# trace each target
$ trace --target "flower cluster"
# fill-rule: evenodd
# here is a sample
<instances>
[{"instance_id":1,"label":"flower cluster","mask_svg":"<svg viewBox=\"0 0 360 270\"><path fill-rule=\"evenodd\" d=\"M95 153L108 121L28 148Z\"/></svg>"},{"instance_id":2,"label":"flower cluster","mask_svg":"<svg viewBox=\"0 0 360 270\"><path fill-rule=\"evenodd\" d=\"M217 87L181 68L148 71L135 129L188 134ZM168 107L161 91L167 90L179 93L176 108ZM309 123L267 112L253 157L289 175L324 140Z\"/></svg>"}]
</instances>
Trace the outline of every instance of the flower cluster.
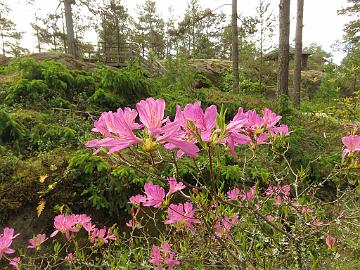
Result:
<instances>
[{"instance_id":1,"label":"flower cluster","mask_svg":"<svg viewBox=\"0 0 360 270\"><path fill-rule=\"evenodd\" d=\"M241 190L237 188L232 189L227 192L228 199L231 201L235 201L239 199L240 197L241 201L252 201L255 195L256 191L255 186L254 186L250 188L251 189L247 192L244 187L242 190Z\"/></svg>"},{"instance_id":2,"label":"flower cluster","mask_svg":"<svg viewBox=\"0 0 360 270\"><path fill-rule=\"evenodd\" d=\"M345 157L354 153L360 151L360 136L356 135L350 135L342 138L342 143L344 144L344 148L342 152L342 156Z\"/></svg>"},{"instance_id":3,"label":"flower cluster","mask_svg":"<svg viewBox=\"0 0 360 270\"><path fill-rule=\"evenodd\" d=\"M231 229L234 225L238 224L238 215L234 215L234 216L230 218L226 217L222 218L222 220L220 221L216 221L215 229L215 233L217 237L222 238L227 238L227 236Z\"/></svg>"},{"instance_id":4,"label":"flower cluster","mask_svg":"<svg viewBox=\"0 0 360 270\"><path fill-rule=\"evenodd\" d=\"M0 259L2 258L3 254L11 254L15 253L15 250L10 248L11 245L13 241L19 234L14 235L14 229L12 228L7 227L5 228L4 228L3 232L0 236Z\"/></svg>"},{"instance_id":5,"label":"flower cluster","mask_svg":"<svg viewBox=\"0 0 360 270\"><path fill-rule=\"evenodd\" d=\"M136 110L128 108L120 108L115 112L104 112L94 124L93 131L101 134L105 138L92 140L86 143L86 146L97 148L96 153L102 148L107 148L109 154L122 150L136 144L141 144L144 151L151 152L158 148L159 145L163 145L167 149L177 149L177 154L179 157L186 154L192 157L196 156L200 150L199 145L215 143L228 146L233 156L235 156L235 146L246 144L266 144L271 143L271 139L279 135L288 135L289 131L287 125L277 125L282 116L278 116L269 109L262 109L262 116L251 110L244 112L243 108L239 108L238 112L230 123L225 124L225 113L217 113L217 108L213 105L203 110L201 107L201 102L186 105L183 110L177 104L175 117L173 121L164 117L165 105L165 101L161 99L148 98L137 103ZM141 124L136 122L138 115ZM143 132L136 132L140 130Z\"/></svg>"},{"instance_id":6,"label":"flower cluster","mask_svg":"<svg viewBox=\"0 0 360 270\"><path fill-rule=\"evenodd\" d=\"M79 232L82 227L88 232L89 236L90 242L94 244L98 243L103 244L107 244L109 240L114 240L117 238L112 234L111 234L110 230L105 227L100 229L96 228L91 222L91 218L85 214L74 214L66 215L62 214L55 217L54 222L54 226L56 230L52 233L50 237L54 237L56 235L60 232L64 234L68 240L70 239L73 234Z\"/></svg>"},{"instance_id":7,"label":"flower cluster","mask_svg":"<svg viewBox=\"0 0 360 270\"><path fill-rule=\"evenodd\" d=\"M290 198L290 193L291 189L290 185L285 185L283 186L269 186L265 192L267 196L268 196L274 197L274 204L276 205L280 205L283 199L286 202L288 202Z\"/></svg>"},{"instance_id":8,"label":"flower cluster","mask_svg":"<svg viewBox=\"0 0 360 270\"><path fill-rule=\"evenodd\" d=\"M159 208L162 204L164 200L174 193L183 189L186 187L182 182L177 182L175 178L171 177L168 178L169 190L165 196L165 189L157 185L152 183L151 181L146 183L144 186L144 194L146 195L140 195L142 194L135 195L129 198L129 202L134 205L141 205L141 203L145 206L151 206L157 208Z\"/></svg>"},{"instance_id":9,"label":"flower cluster","mask_svg":"<svg viewBox=\"0 0 360 270\"><path fill-rule=\"evenodd\" d=\"M153 245L151 255L149 262L155 266L159 269L162 269L162 266L166 266L171 270L173 269L173 267L180 264L179 260L174 259L175 254L172 250L171 252L171 247L169 243L165 242L161 244L161 248L155 245Z\"/></svg>"}]
</instances>

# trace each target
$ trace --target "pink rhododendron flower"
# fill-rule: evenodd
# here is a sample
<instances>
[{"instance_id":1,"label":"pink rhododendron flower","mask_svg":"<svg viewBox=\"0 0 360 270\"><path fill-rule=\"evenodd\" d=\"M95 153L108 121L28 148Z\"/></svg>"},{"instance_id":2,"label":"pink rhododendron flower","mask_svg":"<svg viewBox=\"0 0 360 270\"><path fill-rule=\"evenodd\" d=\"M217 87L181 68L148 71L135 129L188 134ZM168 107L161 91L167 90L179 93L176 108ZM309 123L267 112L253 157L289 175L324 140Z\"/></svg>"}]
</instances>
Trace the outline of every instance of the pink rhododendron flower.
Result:
<instances>
[{"instance_id":1,"label":"pink rhododendron flower","mask_svg":"<svg viewBox=\"0 0 360 270\"><path fill-rule=\"evenodd\" d=\"M88 147L94 147L99 149L95 153L99 151L100 147L109 148L108 155L113 153L124 149L141 141L135 136L132 130L139 127L134 123L128 123L129 119L133 116L125 115L123 110L119 108L116 113L112 112L103 112L98 121L96 121L94 125L95 127L92 131L101 133L105 138L100 140L96 139L90 141L85 144Z\"/></svg>"},{"instance_id":2,"label":"pink rhododendron flower","mask_svg":"<svg viewBox=\"0 0 360 270\"><path fill-rule=\"evenodd\" d=\"M282 200L286 201L287 203L290 199L290 192L291 188L290 185L286 185L282 186L269 186L265 192L267 196L274 196L274 200L276 205L277 205L281 204Z\"/></svg>"},{"instance_id":3,"label":"pink rhododendron flower","mask_svg":"<svg viewBox=\"0 0 360 270\"><path fill-rule=\"evenodd\" d=\"M142 100L136 104L136 107L139 113L140 120L148 130L150 134L151 135L155 136L160 133L163 120L164 116L165 105L165 101L163 99L159 99L155 100L154 99L150 97L145 100Z\"/></svg>"},{"instance_id":4,"label":"pink rhododendron flower","mask_svg":"<svg viewBox=\"0 0 360 270\"><path fill-rule=\"evenodd\" d=\"M28 240L29 244L28 248L33 249L38 249L42 243L43 243L48 239L45 234L39 234L35 236L31 239Z\"/></svg>"},{"instance_id":5,"label":"pink rhododendron flower","mask_svg":"<svg viewBox=\"0 0 360 270\"><path fill-rule=\"evenodd\" d=\"M312 225L316 227L318 227L324 224L323 223L322 221L318 221L316 216L313 216L312 219L311 225Z\"/></svg>"},{"instance_id":6,"label":"pink rhododendron flower","mask_svg":"<svg viewBox=\"0 0 360 270\"><path fill-rule=\"evenodd\" d=\"M74 257L73 253L68 253L66 257L65 258L66 261L71 263L75 261L75 255Z\"/></svg>"},{"instance_id":7,"label":"pink rhododendron flower","mask_svg":"<svg viewBox=\"0 0 360 270\"><path fill-rule=\"evenodd\" d=\"M236 215L232 216L234 217L228 218L226 217L222 218L221 222L217 221L215 227L215 233L218 237L223 238L227 238L228 234L233 226L237 224L238 222L238 216Z\"/></svg>"},{"instance_id":8,"label":"pink rhododendron flower","mask_svg":"<svg viewBox=\"0 0 360 270\"><path fill-rule=\"evenodd\" d=\"M344 145L344 149L342 153L342 155L344 158L347 154L352 153L358 151L360 151L360 136L356 135L349 135L351 136L346 136L342 138L342 141Z\"/></svg>"},{"instance_id":9,"label":"pink rhododendron flower","mask_svg":"<svg viewBox=\"0 0 360 270\"><path fill-rule=\"evenodd\" d=\"M156 208L159 208L164 200L165 196L165 190L161 187L152 183L153 182L149 182L144 185L144 192L146 196L146 201L142 204L145 206L152 206Z\"/></svg>"},{"instance_id":10,"label":"pink rhododendron flower","mask_svg":"<svg viewBox=\"0 0 360 270\"><path fill-rule=\"evenodd\" d=\"M94 228L90 235L90 242L92 243L96 243L107 244L108 242L108 240L116 240L116 239L115 235L111 234L110 229L105 227L100 229Z\"/></svg>"},{"instance_id":11,"label":"pink rhododendron flower","mask_svg":"<svg viewBox=\"0 0 360 270\"><path fill-rule=\"evenodd\" d=\"M69 239L73 233L75 233L79 232L80 228L84 227L85 230L89 232L93 230L94 226L91 223L91 218L88 216L84 214L76 215L77 214L65 215L61 214L61 215L56 216L54 220L54 226L56 230L50 235L51 238L55 236L60 232L65 234L66 238Z\"/></svg>"},{"instance_id":12,"label":"pink rhododendron flower","mask_svg":"<svg viewBox=\"0 0 360 270\"><path fill-rule=\"evenodd\" d=\"M161 252L158 246L154 245L153 244L151 255L149 262L160 268L161 270L160 266L161 268L162 259Z\"/></svg>"},{"instance_id":13,"label":"pink rhododendron flower","mask_svg":"<svg viewBox=\"0 0 360 270\"><path fill-rule=\"evenodd\" d=\"M13 267L11 268L18 269L20 268L20 259L21 261L20 257L15 257L10 260L9 265Z\"/></svg>"},{"instance_id":14,"label":"pink rhododendron flower","mask_svg":"<svg viewBox=\"0 0 360 270\"><path fill-rule=\"evenodd\" d=\"M163 269L161 265L167 266L169 270L175 269L174 268L174 266L179 265L181 261L174 259L175 252L171 251L171 247L169 243L165 242L161 245L161 250L158 246L154 245L153 245L150 258L149 261L151 263L159 269Z\"/></svg>"},{"instance_id":15,"label":"pink rhododendron flower","mask_svg":"<svg viewBox=\"0 0 360 270\"><path fill-rule=\"evenodd\" d=\"M250 188L249 192L246 192L245 187L241 192L241 196L243 201L249 201L253 200L256 190L254 185L253 187Z\"/></svg>"},{"instance_id":16,"label":"pink rhododendron flower","mask_svg":"<svg viewBox=\"0 0 360 270\"><path fill-rule=\"evenodd\" d=\"M131 204L135 205L139 205L144 202L146 201L146 196L138 194L138 195L131 196L129 200Z\"/></svg>"},{"instance_id":17,"label":"pink rhododendron flower","mask_svg":"<svg viewBox=\"0 0 360 270\"><path fill-rule=\"evenodd\" d=\"M333 249L335 245L336 241L336 238L329 235L325 238L325 242L329 249Z\"/></svg>"},{"instance_id":18,"label":"pink rhododendron flower","mask_svg":"<svg viewBox=\"0 0 360 270\"><path fill-rule=\"evenodd\" d=\"M228 195L229 200L237 200L240 194L240 190L237 188L235 188L227 192L227 197Z\"/></svg>"},{"instance_id":19,"label":"pink rhododendron flower","mask_svg":"<svg viewBox=\"0 0 360 270\"><path fill-rule=\"evenodd\" d=\"M201 103L200 101L193 104L188 104L184 107L183 116L185 120L193 122L199 133L202 140L206 142L210 141L210 138L212 134L213 130L216 126L216 119L217 109L215 105L210 106L203 111L201 107ZM182 122L182 126L187 126L187 123Z\"/></svg>"},{"instance_id":20,"label":"pink rhododendron flower","mask_svg":"<svg viewBox=\"0 0 360 270\"><path fill-rule=\"evenodd\" d=\"M269 109L267 108L262 109L263 119L266 125L269 127L275 126L279 121L282 117L278 115L277 115Z\"/></svg>"},{"instance_id":21,"label":"pink rhododendron flower","mask_svg":"<svg viewBox=\"0 0 360 270\"><path fill-rule=\"evenodd\" d=\"M187 187L181 182L177 182L175 178L171 177L169 179L168 177L169 189L169 190L167 194L166 195L166 196L170 196L172 194L185 188Z\"/></svg>"},{"instance_id":22,"label":"pink rhododendron flower","mask_svg":"<svg viewBox=\"0 0 360 270\"><path fill-rule=\"evenodd\" d=\"M271 215L267 215L265 218L267 221L272 222L274 221L274 217Z\"/></svg>"},{"instance_id":23,"label":"pink rhododendron flower","mask_svg":"<svg viewBox=\"0 0 360 270\"><path fill-rule=\"evenodd\" d=\"M167 210L168 212L168 220L165 221L165 224L182 223L186 225L190 230L194 230L193 223L200 223L199 219L194 218L195 210L193 210L193 208L192 203L188 202L187 202L183 204L181 203L177 204L170 204L170 205Z\"/></svg>"},{"instance_id":24,"label":"pink rhododendron flower","mask_svg":"<svg viewBox=\"0 0 360 270\"><path fill-rule=\"evenodd\" d=\"M3 232L0 236L0 259L2 258L3 254L10 254L15 253L15 250L10 248L11 245L13 241L19 234L14 235L14 229L12 228L7 227L5 228L4 228Z\"/></svg>"}]
</instances>

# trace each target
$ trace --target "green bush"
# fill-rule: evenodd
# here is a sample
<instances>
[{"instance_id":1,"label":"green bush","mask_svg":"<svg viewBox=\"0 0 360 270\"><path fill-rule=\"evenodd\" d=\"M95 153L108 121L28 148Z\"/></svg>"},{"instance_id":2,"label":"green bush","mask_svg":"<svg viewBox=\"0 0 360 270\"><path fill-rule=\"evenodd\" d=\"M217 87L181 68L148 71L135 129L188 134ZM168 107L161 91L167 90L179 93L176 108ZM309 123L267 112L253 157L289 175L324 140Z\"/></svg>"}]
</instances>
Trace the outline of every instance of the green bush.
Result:
<instances>
[{"instance_id":1,"label":"green bush","mask_svg":"<svg viewBox=\"0 0 360 270\"><path fill-rule=\"evenodd\" d=\"M21 140L23 138L26 136L26 131L22 124L21 124L12 117L7 113L4 111L0 110L0 143L7 143Z\"/></svg>"},{"instance_id":2,"label":"green bush","mask_svg":"<svg viewBox=\"0 0 360 270\"><path fill-rule=\"evenodd\" d=\"M68 127L65 127L54 124L48 124L40 123L34 127L31 131L31 139L32 143L37 149L42 150L47 150L55 148L56 146L65 145L63 146L75 145L78 141L76 131Z\"/></svg>"},{"instance_id":3,"label":"green bush","mask_svg":"<svg viewBox=\"0 0 360 270\"><path fill-rule=\"evenodd\" d=\"M100 108L104 110L115 110L123 104L123 103L120 98L121 97L117 97L112 93L101 88L96 90L94 94L90 96L88 100L90 104L93 104Z\"/></svg>"},{"instance_id":4,"label":"green bush","mask_svg":"<svg viewBox=\"0 0 360 270\"><path fill-rule=\"evenodd\" d=\"M107 67L104 67L99 70L99 74L101 78L101 82L102 88L108 89L112 91L115 95L126 99L126 105L132 105L136 101L140 99L149 95L150 91L150 85L146 78L146 72L143 68L135 64L131 64L126 67L121 69L115 69Z\"/></svg>"},{"instance_id":5,"label":"green bush","mask_svg":"<svg viewBox=\"0 0 360 270\"><path fill-rule=\"evenodd\" d=\"M33 80L31 81L27 79L20 79L13 85L10 88L9 94L6 96L5 100L7 104L11 105L15 103L20 103L28 105L37 105L44 102L45 98L49 93L49 90L47 85L44 81L40 80Z\"/></svg>"}]
</instances>

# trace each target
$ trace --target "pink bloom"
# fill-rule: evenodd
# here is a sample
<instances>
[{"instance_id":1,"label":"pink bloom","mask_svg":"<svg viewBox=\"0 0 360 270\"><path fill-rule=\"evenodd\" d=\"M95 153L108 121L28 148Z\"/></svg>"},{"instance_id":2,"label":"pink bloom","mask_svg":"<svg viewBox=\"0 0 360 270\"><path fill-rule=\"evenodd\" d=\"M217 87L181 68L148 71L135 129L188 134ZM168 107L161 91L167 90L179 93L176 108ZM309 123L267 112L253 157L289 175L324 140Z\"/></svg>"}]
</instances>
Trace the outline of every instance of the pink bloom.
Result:
<instances>
[{"instance_id":1,"label":"pink bloom","mask_svg":"<svg viewBox=\"0 0 360 270\"><path fill-rule=\"evenodd\" d=\"M250 110L246 113L247 115L247 121L245 125L245 126L250 127L253 129L259 129L265 125L266 123L266 121L258 115L255 111L251 110Z\"/></svg>"},{"instance_id":2,"label":"pink bloom","mask_svg":"<svg viewBox=\"0 0 360 270\"><path fill-rule=\"evenodd\" d=\"M90 222L91 218L84 214L80 215L70 214L72 215L65 215L61 214L61 215L56 216L54 220L54 226L56 230L50 235L51 238L55 236L58 232L65 233L66 238L69 240L73 232L74 233L79 232L79 231L82 225L89 233L93 228L93 227Z\"/></svg>"},{"instance_id":3,"label":"pink bloom","mask_svg":"<svg viewBox=\"0 0 360 270\"><path fill-rule=\"evenodd\" d=\"M159 208L164 200L165 196L165 190L161 187L152 183L153 182L149 182L144 185L144 192L146 196L146 201L142 204L145 206L152 206L156 208Z\"/></svg>"},{"instance_id":4,"label":"pink bloom","mask_svg":"<svg viewBox=\"0 0 360 270\"><path fill-rule=\"evenodd\" d=\"M201 103L200 101L193 104L187 104L184 109L183 113L184 117L187 121L192 121L200 134L202 140L206 142L210 141L210 138L212 134L213 130L216 126L216 119L217 109L215 105L208 107L204 112L201 107Z\"/></svg>"},{"instance_id":5,"label":"pink bloom","mask_svg":"<svg viewBox=\"0 0 360 270\"><path fill-rule=\"evenodd\" d=\"M134 123L129 123L131 117L128 109L126 115L120 107L116 113L110 112L105 112L100 116L99 120L95 122L94 127L92 131L101 133L105 138L100 140L96 139L90 141L85 144L88 147L95 147L99 149L101 147L108 148L109 150L108 154L111 154L117 151L119 151L131 146L132 145L140 142L140 139L135 136L132 130L139 127Z\"/></svg>"},{"instance_id":6,"label":"pink bloom","mask_svg":"<svg viewBox=\"0 0 360 270\"><path fill-rule=\"evenodd\" d=\"M318 227L324 224L323 223L322 221L318 221L316 216L313 216L312 219L312 223L310 224L316 227Z\"/></svg>"},{"instance_id":7,"label":"pink bloom","mask_svg":"<svg viewBox=\"0 0 360 270\"><path fill-rule=\"evenodd\" d=\"M265 218L267 221L272 222L274 221L274 217L271 215L267 215Z\"/></svg>"},{"instance_id":8,"label":"pink bloom","mask_svg":"<svg viewBox=\"0 0 360 270\"><path fill-rule=\"evenodd\" d=\"M329 249L333 249L333 246L334 248L336 242L336 238L329 235L325 238L325 242Z\"/></svg>"},{"instance_id":9,"label":"pink bloom","mask_svg":"<svg viewBox=\"0 0 360 270\"><path fill-rule=\"evenodd\" d=\"M96 243L100 242L102 244L107 244L108 242L108 240L116 240L116 239L115 235L111 234L110 229L109 227L108 229L105 227L100 229L95 228L91 233L90 238L90 242L92 243Z\"/></svg>"},{"instance_id":10,"label":"pink bloom","mask_svg":"<svg viewBox=\"0 0 360 270\"><path fill-rule=\"evenodd\" d=\"M131 204L138 205L139 205L144 202L146 201L146 196L138 194L138 195L131 196L129 200Z\"/></svg>"},{"instance_id":11,"label":"pink bloom","mask_svg":"<svg viewBox=\"0 0 360 270\"><path fill-rule=\"evenodd\" d=\"M275 126L282 117L278 115L277 115L269 109L267 108L262 109L263 119L266 125L269 127Z\"/></svg>"},{"instance_id":12,"label":"pink bloom","mask_svg":"<svg viewBox=\"0 0 360 270\"><path fill-rule=\"evenodd\" d=\"M151 135L155 136L160 133L163 119L164 118L165 102L163 99L159 99L155 100L154 99L150 97L145 100L142 100L136 104L136 107L139 113L140 120L148 130L150 134Z\"/></svg>"},{"instance_id":13,"label":"pink bloom","mask_svg":"<svg viewBox=\"0 0 360 270\"><path fill-rule=\"evenodd\" d=\"M228 195L229 200L237 200L240 194L240 190L237 188L235 188L227 192L227 197Z\"/></svg>"},{"instance_id":14,"label":"pink bloom","mask_svg":"<svg viewBox=\"0 0 360 270\"><path fill-rule=\"evenodd\" d=\"M154 245L153 245L151 254L151 258L150 258L149 262L153 264L161 269L160 266L161 268L162 259L161 252L158 246Z\"/></svg>"},{"instance_id":15,"label":"pink bloom","mask_svg":"<svg viewBox=\"0 0 360 270\"><path fill-rule=\"evenodd\" d=\"M163 265L170 267L167 269L171 270L174 268L173 267L180 264L179 260L174 259L175 252L171 251L171 247L169 243L165 242L161 245L161 250L158 246L154 245L153 245L151 253L151 258L150 256L149 262L156 266L159 269L163 269L162 266Z\"/></svg>"},{"instance_id":16,"label":"pink bloom","mask_svg":"<svg viewBox=\"0 0 360 270\"><path fill-rule=\"evenodd\" d=\"M20 263L20 257L15 257L11 259L9 263L9 265L10 265L15 269L19 269Z\"/></svg>"},{"instance_id":17,"label":"pink bloom","mask_svg":"<svg viewBox=\"0 0 360 270\"><path fill-rule=\"evenodd\" d=\"M342 138L342 141L344 145L344 149L342 153L342 156L345 157L348 153L352 153L358 151L360 151L360 136L356 135L349 135L351 136L346 136Z\"/></svg>"},{"instance_id":18,"label":"pink bloom","mask_svg":"<svg viewBox=\"0 0 360 270\"><path fill-rule=\"evenodd\" d=\"M68 253L66 257L65 258L66 261L70 262L70 263L75 261L75 255L74 257L73 253Z\"/></svg>"},{"instance_id":19,"label":"pink bloom","mask_svg":"<svg viewBox=\"0 0 360 270\"><path fill-rule=\"evenodd\" d=\"M29 244L28 248L33 249L38 249L42 243L46 241L47 239L46 235L44 234L39 234L35 236L31 239L28 240Z\"/></svg>"},{"instance_id":20,"label":"pink bloom","mask_svg":"<svg viewBox=\"0 0 360 270\"><path fill-rule=\"evenodd\" d=\"M14 235L14 229L12 228L7 227L5 228L4 228L3 232L0 236L0 259L1 259L3 254L10 254L15 253L15 250L10 248L11 245L13 241L19 234Z\"/></svg>"},{"instance_id":21,"label":"pink bloom","mask_svg":"<svg viewBox=\"0 0 360 270\"><path fill-rule=\"evenodd\" d=\"M230 152L234 158L236 158L235 147L235 146L239 145L248 144L251 142L251 138L250 137L246 135L233 132L226 138L225 138L223 143L225 143L229 146Z\"/></svg>"},{"instance_id":22,"label":"pink bloom","mask_svg":"<svg viewBox=\"0 0 360 270\"><path fill-rule=\"evenodd\" d=\"M199 149L196 145L194 140L189 141L186 133L181 130L181 127L178 122L174 121L175 122L168 122L162 127L161 134L157 136L157 142L163 144L166 149L172 149L177 148L181 150L178 153L178 157L182 156L185 153L191 157L195 157L198 153Z\"/></svg>"},{"instance_id":23,"label":"pink bloom","mask_svg":"<svg viewBox=\"0 0 360 270\"><path fill-rule=\"evenodd\" d=\"M306 207L302 207L301 211L302 213L303 214L308 213L312 213L315 212L311 209Z\"/></svg>"},{"instance_id":24,"label":"pink bloom","mask_svg":"<svg viewBox=\"0 0 360 270\"><path fill-rule=\"evenodd\" d=\"M171 177L169 179L168 177L169 189L169 190L167 194L166 195L166 196L170 196L172 194L185 188L187 187L181 182L177 182L175 178Z\"/></svg>"},{"instance_id":25,"label":"pink bloom","mask_svg":"<svg viewBox=\"0 0 360 270\"><path fill-rule=\"evenodd\" d=\"M171 224L181 222L179 223L184 223L190 230L194 230L193 225L193 223L199 223L201 222L197 219L193 217L195 213L195 209L194 211L191 202L187 202L183 204L180 203L176 205L175 204L171 204L168 208L168 220L165 221L165 224Z\"/></svg>"},{"instance_id":26,"label":"pink bloom","mask_svg":"<svg viewBox=\"0 0 360 270\"><path fill-rule=\"evenodd\" d=\"M242 200L245 201L251 201L254 197L256 190L255 191L255 186L254 186L252 187L251 187L249 192L246 192L245 187L243 190L241 193L242 193Z\"/></svg>"}]
</instances>

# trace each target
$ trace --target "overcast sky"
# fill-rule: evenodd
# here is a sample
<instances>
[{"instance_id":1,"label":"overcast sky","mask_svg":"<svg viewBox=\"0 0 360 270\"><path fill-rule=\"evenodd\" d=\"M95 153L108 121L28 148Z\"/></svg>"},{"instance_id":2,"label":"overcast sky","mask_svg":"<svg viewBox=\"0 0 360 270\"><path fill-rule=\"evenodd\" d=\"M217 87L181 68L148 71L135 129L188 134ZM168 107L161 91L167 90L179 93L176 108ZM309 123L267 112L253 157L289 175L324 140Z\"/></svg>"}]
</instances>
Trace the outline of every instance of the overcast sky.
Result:
<instances>
[{"instance_id":1,"label":"overcast sky","mask_svg":"<svg viewBox=\"0 0 360 270\"><path fill-rule=\"evenodd\" d=\"M307 46L314 42L320 44L325 50L334 53L334 62L339 63L344 55L338 52L333 52L331 47L337 40L341 39L343 34L342 30L344 25L348 20L346 17L337 15L337 10L347 5L345 0L305 0L303 40L304 46ZM19 30L25 32L22 45L28 48L32 51L35 51L34 47L36 42L30 23L34 21L35 10L41 10L42 13L54 12L58 4L58 0L35 0L35 7L25 6L26 0L4 0L12 9L11 17L17 25ZM156 0L159 13L166 19L168 14L168 10L169 6L173 6L175 15L181 18L187 6L187 0ZM238 0L238 13L244 15L254 15L258 0ZM231 4L231 0L200 0L202 7L207 8L214 9L224 4ZM130 15L136 17L136 6L143 3L146 0L123 0L124 5L128 8ZM291 40L294 40L295 27L296 5L296 1L292 0L291 18ZM279 0L270 0L274 13L278 14L278 6ZM227 5L219 10L228 15L230 21L231 6ZM96 41L94 34L88 34L87 37L90 41Z\"/></svg>"}]
</instances>

